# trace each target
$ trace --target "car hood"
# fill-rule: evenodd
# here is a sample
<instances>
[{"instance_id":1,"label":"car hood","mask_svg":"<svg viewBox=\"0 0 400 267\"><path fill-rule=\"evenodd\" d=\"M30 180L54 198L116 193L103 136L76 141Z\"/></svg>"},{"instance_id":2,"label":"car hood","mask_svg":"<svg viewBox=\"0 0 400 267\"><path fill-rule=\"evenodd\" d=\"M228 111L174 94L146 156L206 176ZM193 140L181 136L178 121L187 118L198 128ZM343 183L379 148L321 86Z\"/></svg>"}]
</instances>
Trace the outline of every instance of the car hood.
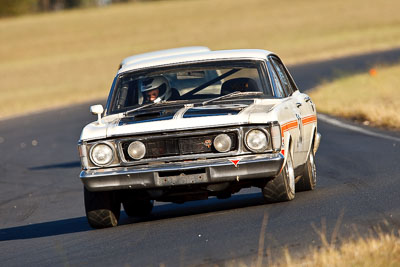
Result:
<instances>
[{"instance_id":1,"label":"car hood","mask_svg":"<svg viewBox=\"0 0 400 267\"><path fill-rule=\"evenodd\" d=\"M122 114L103 117L101 126L96 122L87 125L82 132L81 140L87 140L132 135L195 129L220 127L234 125L239 125L255 123L265 123L272 120L277 120L270 112L279 101L276 99L257 99L255 100L247 100L221 104L198 106L191 105L164 107L161 109L151 109L141 110L128 116L124 116Z\"/></svg>"}]
</instances>

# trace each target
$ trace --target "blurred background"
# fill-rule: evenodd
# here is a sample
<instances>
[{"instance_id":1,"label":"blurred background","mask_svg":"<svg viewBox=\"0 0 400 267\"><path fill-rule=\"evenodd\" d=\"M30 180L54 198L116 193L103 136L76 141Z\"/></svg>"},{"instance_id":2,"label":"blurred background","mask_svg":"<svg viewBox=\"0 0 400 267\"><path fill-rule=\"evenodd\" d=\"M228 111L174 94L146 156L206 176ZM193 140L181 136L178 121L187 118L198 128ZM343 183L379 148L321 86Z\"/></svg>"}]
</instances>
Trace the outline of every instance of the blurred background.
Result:
<instances>
[{"instance_id":1,"label":"blurred background","mask_svg":"<svg viewBox=\"0 0 400 267\"><path fill-rule=\"evenodd\" d=\"M64 0L2 0L0 3L0 16L13 16L27 14L31 13L46 12L56 11L65 9L87 7L92 7L108 5L119 2L128 2L128 0Z\"/></svg>"},{"instance_id":2,"label":"blurred background","mask_svg":"<svg viewBox=\"0 0 400 267\"><path fill-rule=\"evenodd\" d=\"M400 1L392 0L369 1L361 0L333 0L329 1L307 0L285 0L281 1L259 0L172 0L150 1L95 0L0 0L0 118L29 113L46 109L97 100L104 102L120 62L125 57L154 50L196 45L207 46L213 49L256 48L271 50L280 55L284 61L290 65L400 47Z\"/></svg>"}]
</instances>

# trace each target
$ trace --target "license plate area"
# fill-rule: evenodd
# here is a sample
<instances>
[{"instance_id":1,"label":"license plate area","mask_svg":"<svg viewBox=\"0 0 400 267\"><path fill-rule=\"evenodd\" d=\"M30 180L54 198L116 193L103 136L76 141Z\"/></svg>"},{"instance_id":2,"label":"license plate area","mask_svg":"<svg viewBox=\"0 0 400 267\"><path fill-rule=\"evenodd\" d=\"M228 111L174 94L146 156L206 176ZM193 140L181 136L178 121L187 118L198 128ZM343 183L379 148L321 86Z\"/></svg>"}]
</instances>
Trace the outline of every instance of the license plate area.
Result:
<instances>
[{"instance_id":1,"label":"license plate area","mask_svg":"<svg viewBox=\"0 0 400 267\"><path fill-rule=\"evenodd\" d=\"M199 169L180 171L175 171L159 172L156 176L155 182L157 186L168 186L179 185L194 184L203 183L207 182L207 177L205 168L201 168L203 169Z\"/></svg>"}]
</instances>

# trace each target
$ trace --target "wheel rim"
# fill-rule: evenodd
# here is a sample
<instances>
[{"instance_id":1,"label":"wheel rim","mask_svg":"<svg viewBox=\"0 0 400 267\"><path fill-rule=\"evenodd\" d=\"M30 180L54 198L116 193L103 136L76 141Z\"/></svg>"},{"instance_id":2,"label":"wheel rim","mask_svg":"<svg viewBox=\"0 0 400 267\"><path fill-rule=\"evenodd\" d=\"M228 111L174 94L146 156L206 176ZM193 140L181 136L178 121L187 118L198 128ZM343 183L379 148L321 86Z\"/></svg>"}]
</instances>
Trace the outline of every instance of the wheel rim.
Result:
<instances>
[{"instance_id":1,"label":"wheel rim","mask_svg":"<svg viewBox=\"0 0 400 267\"><path fill-rule=\"evenodd\" d=\"M296 193L295 192L295 178L292 160L290 154L289 154L287 159L286 170L287 171L289 188L292 194Z\"/></svg>"},{"instance_id":2,"label":"wheel rim","mask_svg":"<svg viewBox=\"0 0 400 267\"><path fill-rule=\"evenodd\" d=\"M314 156L312 152L310 152L310 160L311 168L312 182L315 186L316 183L316 168L314 160Z\"/></svg>"}]
</instances>

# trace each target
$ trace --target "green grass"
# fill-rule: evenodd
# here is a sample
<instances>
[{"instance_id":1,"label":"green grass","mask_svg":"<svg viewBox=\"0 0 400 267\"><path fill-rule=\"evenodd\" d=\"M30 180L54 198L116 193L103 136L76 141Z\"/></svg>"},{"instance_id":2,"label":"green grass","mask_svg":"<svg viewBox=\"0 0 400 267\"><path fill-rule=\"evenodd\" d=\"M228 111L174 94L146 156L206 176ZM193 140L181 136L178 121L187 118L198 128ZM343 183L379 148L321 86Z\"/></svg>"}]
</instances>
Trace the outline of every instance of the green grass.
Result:
<instances>
[{"instance_id":1,"label":"green grass","mask_svg":"<svg viewBox=\"0 0 400 267\"><path fill-rule=\"evenodd\" d=\"M392 66L380 67L375 67L371 73L365 73L339 78L329 83L321 85L311 92L310 95L316 104L318 112L327 113L333 115L360 121L368 125L400 130L400 91L398 86L400 83L400 64Z\"/></svg>"},{"instance_id":2,"label":"green grass","mask_svg":"<svg viewBox=\"0 0 400 267\"><path fill-rule=\"evenodd\" d=\"M400 1L386 0L376 1L352 0L346 1L340 0L324 1L308 0L286 1L254 0L192 0L190 1L169 1L141 2L108 6L103 8L74 10L48 14L31 15L22 17L0 19L0 118L18 114L96 99L105 99L120 60L126 56L147 51L192 45L205 45L212 49L255 48L268 49L276 52L288 63L295 63L397 47L400 43L400 17L398 13Z\"/></svg>"}]
</instances>

